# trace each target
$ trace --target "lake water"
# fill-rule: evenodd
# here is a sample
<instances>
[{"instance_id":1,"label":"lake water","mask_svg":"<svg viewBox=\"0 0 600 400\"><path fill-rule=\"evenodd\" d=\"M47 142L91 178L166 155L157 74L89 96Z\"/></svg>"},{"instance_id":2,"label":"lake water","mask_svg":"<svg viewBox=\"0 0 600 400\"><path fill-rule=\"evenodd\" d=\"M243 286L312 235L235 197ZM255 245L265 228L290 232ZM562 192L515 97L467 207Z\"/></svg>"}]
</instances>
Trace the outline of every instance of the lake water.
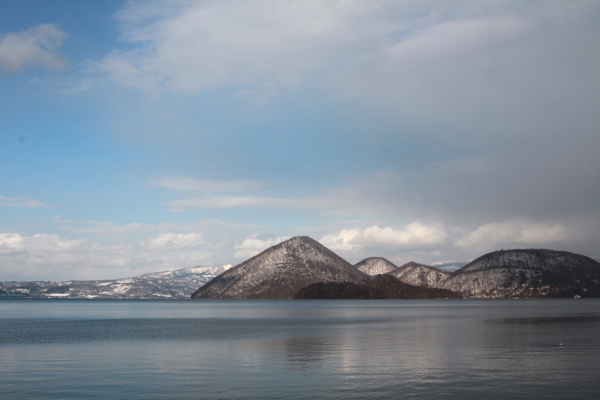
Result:
<instances>
[{"instance_id":1,"label":"lake water","mask_svg":"<svg viewBox=\"0 0 600 400\"><path fill-rule=\"evenodd\" d=\"M458 399L504 399L508 398L587 399L600 398L600 300L570 299L562 300L271 301L0 300L0 399L108 399Z\"/></svg>"}]
</instances>

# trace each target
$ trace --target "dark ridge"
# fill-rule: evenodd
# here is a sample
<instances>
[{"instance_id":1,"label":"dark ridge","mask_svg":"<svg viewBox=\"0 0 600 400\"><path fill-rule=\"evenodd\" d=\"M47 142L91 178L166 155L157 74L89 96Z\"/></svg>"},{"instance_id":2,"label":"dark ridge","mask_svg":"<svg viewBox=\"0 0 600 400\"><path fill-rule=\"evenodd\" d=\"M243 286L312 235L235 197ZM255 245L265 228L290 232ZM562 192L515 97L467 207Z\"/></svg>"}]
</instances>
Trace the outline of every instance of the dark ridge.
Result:
<instances>
[{"instance_id":1,"label":"dark ridge","mask_svg":"<svg viewBox=\"0 0 600 400\"><path fill-rule=\"evenodd\" d=\"M446 289L428 288L420 286L415 286L402 282L394 276L385 274L377 277L367 284L383 293L387 299L432 299L455 298L464 298L461 293Z\"/></svg>"},{"instance_id":2,"label":"dark ridge","mask_svg":"<svg viewBox=\"0 0 600 400\"><path fill-rule=\"evenodd\" d=\"M301 289L297 292L293 299L365 299L385 299L385 297L382 293L367 285L363 284L358 284L347 282L321 282L312 284Z\"/></svg>"},{"instance_id":3,"label":"dark ridge","mask_svg":"<svg viewBox=\"0 0 600 400\"><path fill-rule=\"evenodd\" d=\"M449 290L428 288L410 285L402 282L390 275L380 275L367 284L357 284L346 282L324 282L316 283L300 289L293 298L296 299L434 299L463 298L462 294Z\"/></svg>"}]
</instances>

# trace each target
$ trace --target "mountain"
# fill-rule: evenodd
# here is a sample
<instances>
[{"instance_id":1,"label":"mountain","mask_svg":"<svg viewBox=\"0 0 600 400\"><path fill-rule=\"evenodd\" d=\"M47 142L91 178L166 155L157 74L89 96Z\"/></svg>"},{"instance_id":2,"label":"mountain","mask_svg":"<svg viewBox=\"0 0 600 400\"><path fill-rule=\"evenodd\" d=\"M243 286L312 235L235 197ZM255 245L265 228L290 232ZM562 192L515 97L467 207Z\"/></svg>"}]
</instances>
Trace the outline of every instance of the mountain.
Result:
<instances>
[{"instance_id":1,"label":"mountain","mask_svg":"<svg viewBox=\"0 0 600 400\"><path fill-rule=\"evenodd\" d=\"M461 268L467 264L467 262L443 262L439 263L435 263L431 265L440 270L445 271L452 272Z\"/></svg>"},{"instance_id":2,"label":"mountain","mask_svg":"<svg viewBox=\"0 0 600 400\"><path fill-rule=\"evenodd\" d=\"M441 288L443 287L442 283L446 281L451 276L450 272L440 270L436 268L422 264L419 264L414 262L410 262L397 269L388 273L388 274L397 278L401 281L412 285L430 288Z\"/></svg>"},{"instance_id":3,"label":"mountain","mask_svg":"<svg viewBox=\"0 0 600 400\"><path fill-rule=\"evenodd\" d=\"M364 283L369 281L369 276L353 267L352 265L318 242L306 236L292 238L270 248L242 263L226 271L195 292L191 297L198 299L291 299L302 288L314 283L323 282L339 282Z\"/></svg>"},{"instance_id":4,"label":"mountain","mask_svg":"<svg viewBox=\"0 0 600 400\"><path fill-rule=\"evenodd\" d=\"M483 255L452 274L451 284L448 288L461 287L464 293L471 296L484 297L572 297L576 295L584 297L600 297L600 263L590 258L569 252L540 249L498 250L497 251Z\"/></svg>"},{"instance_id":5,"label":"mountain","mask_svg":"<svg viewBox=\"0 0 600 400\"><path fill-rule=\"evenodd\" d=\"M76 298L156 299L161 298L169 299L188 298L196 290L218 275L229 269L232 265L220 265L212 267L194 267L162 272L150 273L135 277L112 280L101 280L54 282L41 281L29 282L6 282L0 283L0 297Z\"/></svg>"},{"instance_id":6,"label":"mountain","mask_svg":"<svg viewBox=\"0 0 600 400\"><path fill-rule=\"evenodd\" d=\"M411 262L389 273L406 283L426 287L446 289L463 292L466 297L483 298L530 298L553 297L600 297L600 263L590 258L569 252L540 249L498 250L481 256L454 272L442 271L432 267Z\"/></svg>"},{"instance_id":7,"label":"mountain","mask_svg":"<svg viewBox=\"0 0 600 400\"><path fill-rule=\"evenodd\" d=\"M379 257L371 257L365 259L354 265L354 267L367 274L373 276L387 273L393 271L395 271L398 267L386 259Z\"/></svg>"},{"instance_id":8,"label":"mountain","mask_svg":"<svg viewBox=\"0 0 600 400\"><path fill-rule=\"evenodd\" d=\"M429 299L452 298L463 298L463 294L445 289L439 289L416 286L405 283L388 274L377 276L369 282L364 284L357 284L346 282L324 282L312 284L299 290L293 299Z\"/></svg>"}]
</instances>

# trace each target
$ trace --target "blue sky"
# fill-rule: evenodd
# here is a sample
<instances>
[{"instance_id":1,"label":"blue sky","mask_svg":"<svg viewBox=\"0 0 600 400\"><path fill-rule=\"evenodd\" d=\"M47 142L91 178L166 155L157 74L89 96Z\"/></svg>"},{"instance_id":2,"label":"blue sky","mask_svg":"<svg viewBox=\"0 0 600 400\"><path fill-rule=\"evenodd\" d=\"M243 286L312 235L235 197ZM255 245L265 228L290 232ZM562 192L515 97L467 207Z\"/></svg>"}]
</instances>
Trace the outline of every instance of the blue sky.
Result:
<instances>
[{"instance_id":1,"label":"blue sky","mask_svg":"<svg viewBox=\"0 0 600 400\"><path fill-rule=\"evenodd\" d=\"M0 280L50 280L115 278L174 268L239 262L290 236L310 235L353 263L369 256L384 256L399 265L412 260L430 264L465 262L495 249L539 247L574 251L600 260L600 130L600 7L597 2L329 1L4 1L0 16Z\"/></svg>"}]
</instances>

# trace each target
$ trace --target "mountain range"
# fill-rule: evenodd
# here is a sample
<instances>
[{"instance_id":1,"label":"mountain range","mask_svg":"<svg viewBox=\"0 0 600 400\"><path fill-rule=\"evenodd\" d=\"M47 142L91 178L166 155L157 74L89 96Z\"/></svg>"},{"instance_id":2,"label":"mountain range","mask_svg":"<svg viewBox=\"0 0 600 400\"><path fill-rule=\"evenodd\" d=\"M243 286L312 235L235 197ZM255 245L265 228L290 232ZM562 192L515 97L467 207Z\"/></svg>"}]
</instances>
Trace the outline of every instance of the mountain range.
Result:
<instances>
[{"instance_id":1,"label":"mountain range","mask_svg":"<svg viewBox=\"0 0 600 400\"><path fill-rule=\"evenodd\" d=\"M462 292L465 297L486 298L531 298L554 297L600 297L600 263L588 257L568 252L542 249L517 249L496 251L482 256L453 272L442 271L429 266L413 263L407 264L390 273L404 282L418 286L447 289Z\"/></svg>"},{"instance_id":2,"label":"mountain range","mask_svg":"<svg viewBox=\"0 0 600 400\"><path fill-rule=\"evenodd\" d=\"M195 292L191 297L198 299L251 299L334 298L533 298L554 297L600 297L600 263L588 257L568 252L541 249L503 250L489 253L474 260L456 271L450 272L426 265L410 262L400 267L381 257L370 257L353 266L318 242L308 237L295 237L270 248L221 274Z\"/></svg>"},{"instance_id":3,"label":"mountain range","mask_svg":"<svg viewBox=\"0 0 600 400\"><path fill-rule=\"evenodd\" d=\"M220 265L211 267L194 267L168 271L145 274L140 276L111 280L100 280L53 282L45 281L21 282L0 282L0 297L64 298L135 299L180 299L189 298L192 293L212 279L232 267L231 265Z\"/></svg>"},{"instance_id":4,"label":"mountain range","mask_svg":"<svg viewBox=\"0 0 600 400\"><path fill-rule=\"evenodd\" d=\"M356 298L360 299L431 298L533 298L556 297L600 297L600 263L588 257L568 252L542 249L501 250L485 254L453 272L414 262L410 262L399 267L384 258L373 256L353 265L316 241L304 235L284 241L237 265L220 265L212 267L196 267L153 273L123 279L55 282L42 281L24 282L0 282L0 298L100 298L135 299L181 299L191 297L197 299L339 299Z\"/></svg>"}]
</instances>

